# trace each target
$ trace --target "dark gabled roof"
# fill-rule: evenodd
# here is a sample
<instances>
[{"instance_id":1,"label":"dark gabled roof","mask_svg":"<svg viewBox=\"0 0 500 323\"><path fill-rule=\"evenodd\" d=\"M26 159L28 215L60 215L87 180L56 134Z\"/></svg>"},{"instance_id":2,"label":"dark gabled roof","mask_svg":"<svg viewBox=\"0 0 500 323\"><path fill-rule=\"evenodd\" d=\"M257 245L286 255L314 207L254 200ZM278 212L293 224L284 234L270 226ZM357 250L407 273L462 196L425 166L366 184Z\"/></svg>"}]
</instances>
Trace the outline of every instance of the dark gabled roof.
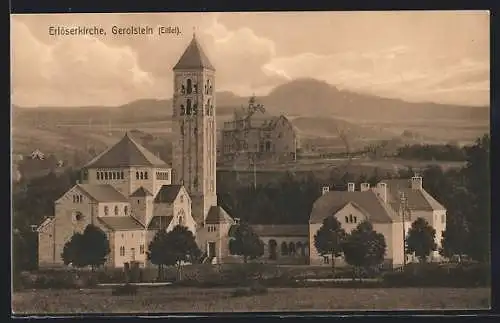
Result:
<instances>
[{"instance_id":1,"label":"dark gabled roof","mask_svg":"<svg viewBox=\"0 0 500 323\"><path fill-rule=\"evenodd\" d=\"M138 197L153 196L153 194L148 191L148 190L141 186L141 187L136 190L136 191L129 196L133 197Z\"/></svg>"},{"instance_id":2,"label":"dark gabled roof","mask_svg":"<svg viewBox=\"0 0 500 323\"><path fill-rule=\"evenodd\" d=\"M309 237L309 226L300 224L301 225L281 225L283 224L276 225L251 225L251 227L256 234L260 237L301 237L301 236L305 237Z\"/></svg>"},{"instance_id":3,"label":"dark gabled roof","mask_svg":"<svg viewBox=\"0 0 500 323\"><path fill-rule=\"evenodd\" d=\"M154 200L154 203L173 203L173 202L178 195L182 187L182 185L163 185L158 192Z\"/></svg>"},{"instance_id":4,"label":"dark gabled roof","mask_svg":"<svg viewBox=\"0 0 500 323\"><path fill-rule=\"evenodd\" d=\"M159 230L163 228L167 228L170 224L173 219L173 216L154 216L151 220L148 226L148 230Z\"/></svg>"},{"instance_id":5,"label":"dark gabled roof","mask_svg":"<svg viewBox=\"0 0 500 323\"><path fill-rule=\"evenodd\" d=\"M193 34L193 38L190 43L187 47L177 63L172 70L187 69L196 69L203 68L211 70L215 71L215 69L204 52L201 46Z\"/></svg>"},{"instance_id":6,"label":"dark gabled roof","mask_svg":"<svg viewBox=\"0 0 500 323\"><path fill-rule=\"evenodd\" d=\"M44 228L50 224L53 224L55 218L53 217L47 217L40 223L36 229L37 232L41 232Z\"/></svg>"},{"instance_id":7,"label":"dark gabled roof","mask_svg":"<svg viewBox=\"0 0 500 323\"><path fill-rule=\"evenodd\" d=\"M222 207L218 206L212 206L209 210L209 211L205 220L206 225L207 224L218 224L227 223L234 224L234 220L232 218Z\"/></svg>"},{"instance_id":8,"label":"dark gabled roof","mask_svg":"<svg viewBox=\"0 0 500 323\"><path fill-rule=\"evenodd\" d=\"M98 217L98 220L104 224L107 228L113 231L139 230L144 229L144 226L137 220L130 216L108 216L106 217Z\"/></svg>"},{"instance_id":9,"label":"dark gabled roof","mask_svg":"<svg viewBox=\"0 0 500 323\"><path fill-rule=\"evenodd\" d=\"M390 223L394 221L398 221L398 217L390 207L377 197L373 191L364 191L366 192L356 191L352 192L346 191L330 191L319 198L314 202L310 218L310 223L321 223L326 217L331 216L350 203L354 204L358 208L365 212L371 222L380 223Z\"/></svg>"},{"instance_id":10,"label":"dark gabled roof","mask_svg":"<svg viewBox=\"0 0 500 323\"><path fill-rule=\"evenodd\" d=\"M380 181L387 184L388 197L387 201L394 210L398 210L400 206L400 193L404 193L407 199L409 209L412 210L426 211L441 210L445 210L445 208L429 194L423 189L411 189L411 181L408 179L389 179Z\"/></svg>"},{"instance_id":11,"label":"dark gabled roof","mask_svg":"<svg viewBox=\"0 0 500 323\"><path fill-rule=\"evenodd\" d=\"M104 168L127 167L131 166L164 167L168 167L166 163L133 139L131 135L127 132L123 138L117 143L96 157L83 167L88 168Z\"/></svg>"},{"instance_id":12,"label":"dark gabled roof","mask_svg":"<svg viewBox=\"0 0 500 323\"><path fill-rule=\"evenodd\" d=\"M129 202L129 200L112 186L108 184L77 184L76 186L83 190L87 195L93 199L98 202Z\"/></svg>"}]
</instances>

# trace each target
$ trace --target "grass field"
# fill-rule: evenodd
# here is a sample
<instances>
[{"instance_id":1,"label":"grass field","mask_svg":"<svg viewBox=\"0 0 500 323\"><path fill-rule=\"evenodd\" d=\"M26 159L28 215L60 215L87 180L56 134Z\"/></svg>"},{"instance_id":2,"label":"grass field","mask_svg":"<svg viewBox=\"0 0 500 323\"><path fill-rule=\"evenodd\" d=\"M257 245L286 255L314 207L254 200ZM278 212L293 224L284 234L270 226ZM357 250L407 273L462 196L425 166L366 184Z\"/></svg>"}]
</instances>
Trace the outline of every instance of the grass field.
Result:
<instances>
[{"instance_id":1,"label":"grass field","mask_svg":"<svg viewBox=\"0 0 500 323\"><path fill-rule=\"evenodd\" d=\"M232 288L215 288L209 289L156 287L158 288L141 288L136 296L111 296L111 289L75 290L45 290L17 292L13 294L13 313L18 314L118 313L157 312L229 312L262 311L320 311L353 310L442 309L487 309L490 305L490 288L465 289L443 288L406 288L372 289L314 288L271 288L266 295L238 297L231 297Z\"/></svg>"}]
</instances>

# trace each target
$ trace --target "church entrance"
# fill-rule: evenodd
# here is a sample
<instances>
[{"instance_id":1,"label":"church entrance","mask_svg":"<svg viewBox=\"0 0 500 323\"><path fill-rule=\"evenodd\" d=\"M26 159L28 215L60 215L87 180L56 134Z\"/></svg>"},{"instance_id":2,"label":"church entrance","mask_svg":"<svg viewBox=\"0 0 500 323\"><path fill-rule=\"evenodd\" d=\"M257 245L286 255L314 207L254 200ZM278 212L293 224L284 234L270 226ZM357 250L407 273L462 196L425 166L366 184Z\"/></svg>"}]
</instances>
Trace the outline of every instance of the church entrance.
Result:
<instances>
[{"instance_id":1,"label":"church entrance","mask_svg":"<svg viewBox=\"0 0 500 323\"><path fill-rule=\"evenodd\" d=\"M216 257L216 243L214 242L208 242L208 246L207 255L209 259Z\"/></svg>"}]
</instances>

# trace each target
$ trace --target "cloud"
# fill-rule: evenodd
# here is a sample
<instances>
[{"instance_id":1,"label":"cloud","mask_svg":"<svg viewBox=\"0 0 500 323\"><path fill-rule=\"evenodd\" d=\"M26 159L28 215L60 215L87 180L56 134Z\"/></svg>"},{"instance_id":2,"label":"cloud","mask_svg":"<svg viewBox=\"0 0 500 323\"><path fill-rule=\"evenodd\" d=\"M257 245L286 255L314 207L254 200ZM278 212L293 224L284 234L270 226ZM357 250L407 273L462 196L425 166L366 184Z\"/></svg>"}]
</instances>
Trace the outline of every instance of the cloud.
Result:
<instances>
[{"instance_id":1,"label":"cloud","mask_svg":"<svg viewBox=\"0 0 500 323\"><path fill-rule=\"evenodd\" d=\"M489 63L464 58L456 62L448 58L447 64L435 64L432 60L428 61L419 58L418 53L405 46L397 46L373 52L347 52L330 55L320 55L312 53L304 53L289 57L277 57L263 67L270 74L283 75L290 79L306 77L314 77L334 85L338 88L395 98L400 98L410 101L422 101L422 98L429 98L429 101L449 103L472 102L487 104L487 96L484 92L489 90ZM409 68L411 60L419 62L418 68ZM454 97L445 93L456 92ZM478 89L478 83L483 87Z\"/></svg>"},{"instance_id":2,"label":"cloud","mask_svg":"<svg viewBox=\"0 0 500 323\"><path fill-rule=\"evenodd\" d=\"M265 94L280 84L301 77L320 79L342 89L414 101L429 101L451 103L470 102L475 105L489 103L489 55L486 33L488 20L482 16L443 15L439 20L436 15L408 13L402 16L393 14L388 15L345 13L300 14L226 13L163 13L159 14L94 14L13 16L11 20L12 58L12 102L25 106L52 105L117 105L141 98L165 99L172 95L172 68L191 39L193 27L197 29L197 37L217 70L217 89L242 95ZM179 26L183 35L127 37L109 35L104 37L50 37L47 32L49 25L68 26L100 26L109 31L113 25L122 27L137 26ZM317 31L328 31L327 37ZM364 23L356 24L358 18Z\"/></svg>"},{"instance_id":3,"label":"cloud","mask_svg":"<svg viewBox=\"0 0 500 323\"><path fill-rule=\"evenodd\" d=\"M77 105L82 104L84 98L87 105L109 105L126 103L148 93L155 82L151 74L143 70L138 66L136 53L128 46L111 46L98 39L91 37L66 38L58 41L51 45L44 44L33 37L27 26L19 22L13 22L12 27L12 64L13 76L12 80L13 100L18 105L40 105L49 104Z\"/></svg>"}]
</instances>

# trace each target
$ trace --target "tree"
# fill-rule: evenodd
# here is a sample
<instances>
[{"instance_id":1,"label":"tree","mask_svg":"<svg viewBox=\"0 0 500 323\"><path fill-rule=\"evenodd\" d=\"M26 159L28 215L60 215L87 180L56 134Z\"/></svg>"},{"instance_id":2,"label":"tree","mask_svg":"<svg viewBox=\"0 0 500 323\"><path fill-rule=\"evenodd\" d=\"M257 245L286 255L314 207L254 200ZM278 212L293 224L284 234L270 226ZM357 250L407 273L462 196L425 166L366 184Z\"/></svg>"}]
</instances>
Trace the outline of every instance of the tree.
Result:
<instances>
[{"instance_id":1,"label":"tree","mask_svg":"<svg viewBox=\"0 0 500 323\"><path fill-rule=\"evenodd\" d=\"M335 258L342 254L342 245L346 237L346 232L341 226L340 222L336 218L332 216L333 217L328 217L323 220L323 224L317 232L314 237L314 243L315 247L320 255L331 255L332 261L332 271L335 272Z\"/></svg>"},{"instance_id":2,"label":"tree","mask_svg":"<svg viewBox=\"0 0 500 323\"><path fill-rule=\"evenodd\" d=\"M244 263L247 263L248 259L255 259L262 256L264 253L264 243L259 237L251 228L251 227L245 224L239 224L234 233L233 239L230 240L229 245L230 254L243 256Z\"/></svg>"},{"instance_id":3,"label":"tree","mask_svg":"<svg viewBox=\"0 0 500 323\"><path fill-rule=\"evenodd\" d=\"M110 252L109 241L105 233L99 228L91 224L89 224L85 229L83 233L75 233L71 238L64 246L61 257L66 265L71 264L77 267L82 267L91 266L93 272L96 267L100 266L104 264L107 256Z\"/></svg>"},{"instance_id":4,"label":"tree","mask_svg":"<svg viewBox=\"0 0 500 323\"><path fill-rule=\"evenodd\" d=\"M83 237L82 254L84 258L84 262L88 265L90 265L93 271L97 267L103 265L106 261L107 256L110 252L109 241L105 232L93 224L88 224L83 233Z\"/></svg>"},{"instance_id":5,"label":"tree","mask_svg":"<svg viewBox=\"0 0 500 323\"><path fill-rule=\"evenodd\" d=\"M435 236L436 232L434 228L428 224L426 220L422 218L417 218L412 224L412 225L408 232L406 239L406 254L414 254L418 258L421 263L425 262L431 251L435 251L437 248L435 241Z\"/></svg>"},{"instance_id":6,"label":"tree","mask_svg":"<svg viewBox=\"0 0 500 323\"><path fill-rule=\"evenodd\" d=\"M371 222L363 221L348 235L343 244L344 257L346 262L354 267L354 271L353 280L356 276L356 269L360 268L369 269L379 265L383 262L387 246L384 235L375 231L374 231Z\"/></svg>"},{"instance_id":7,"label":"tree","mask_svg":"<svg viewBox=\"0 0 500 323\"><path fill-rule=\"evenodd\" d=\"M191 261L191 262L197 259L201 253L196 243L193 233L186 227L177 224L171 231L167 232L163 230L158 231L149 245L147 256L152 263L158 265L158 278L159 280L163 279L163 266L176 266L178 279L181 279L181 270L182 262Z\"/></svg>"},{"instance_id":8,"label":"tree","mask_svg":"<svg viewBox=\"0 0 500 323\"><path fill-rule=\"evenodd\" d=\"M157 232L153 238L153 239L149 244L147 254L147 259L153 264L158 266L157 280L162 281L164 277L164 273L163 266L169 264L169 259L167 258L168 254L164 251L168 249L166 237L166 230L162 229Z\"/></svg>"},{"instance_id":9,"label":"tree","mask_svg":"<svg viewBox=\"0 0 500 323\"><path fill-rule=\"evenodd\" d=\"M465 149L467 164L462 171L465 178L465 185L469 195L469 200L471 208L470 212L467 216L470 232L468 244L468 255L472 258L479 261L490 261L490 247L491 199L490 147L490 135L485 135L478 139L475 144Z\"/></svg>"}]
</instances>

